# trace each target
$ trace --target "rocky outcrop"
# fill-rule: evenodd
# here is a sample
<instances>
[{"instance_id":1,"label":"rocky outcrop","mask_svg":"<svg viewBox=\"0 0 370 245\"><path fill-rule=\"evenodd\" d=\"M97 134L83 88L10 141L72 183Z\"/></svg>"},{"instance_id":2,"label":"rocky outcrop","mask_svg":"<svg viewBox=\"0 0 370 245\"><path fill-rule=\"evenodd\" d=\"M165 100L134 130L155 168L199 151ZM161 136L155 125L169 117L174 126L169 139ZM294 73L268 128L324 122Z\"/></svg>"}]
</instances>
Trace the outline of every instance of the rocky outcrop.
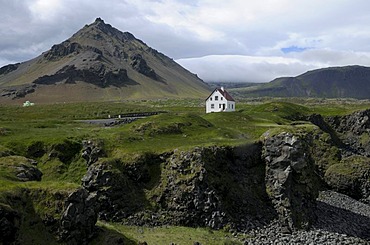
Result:
<instances>
[{"instance_id":1,"label":"rocky outcrop","mask_svg":"<svg viewBox=\"0 0 370 245\"><path fill-rule=\"evenodd\" d=\"M66 204L66 208L62 215L60 222L60 236L62 240L68 244L74 245L83 244L88 244L89 239L93 236L98 216L97 211L96 195L93 194L84 189L79 189L68 196Z\"/></svg>"},{"instance_id":2,"label":"rocky outcrop","mask_svg":"<svg viewBox=\"0 0 370 245\"><path fill-rule=\"evenodd\" d=\"M329 117L328 120L331 125L339 132L342 133L347 132L351 132L356 135L360 135L365 132L369 132L370 128L370 109L366 110L360 111L358 111L351 114L345 116L341 116Z\"/></svg>"},{"instance_id":3,"label":"rocky outcrop","mask_svg":"<svg viewBox=\"0 0 370 245\"><path fill-rule=\"evenodd\" d=\"M99 218L105 220L121 221L124 218L142 208L145 203L143 196L143 192L136 188L136 184L131 182L129 177L118 166L121 164L117 161L101 160L89 166L86 174L82 180L82 186L91 193L94 192L97 194L97 199L99 206ZM136 174L143 174L138 171Z\"/></svg>"},{"instance_id":4,"label":"rocky outcrop","mask_svg":"<svg viewBox=\"0 0 370 245\"><path fill-rule=\"evenodd\" d=\"M43 175L41 171L36 167L37 163L35 160L20 156L3 156L5 157L1 157L0 163L0 167L7 170L3 172L11 174L10 178L15 178L20 181L40 181Z\"/></svg>"},{"instance_id":5,"label":"rocky outcrop","mask_svg":"<svg viewBox=\"0 0 370 245\"><path fill-rule=\"evenodd\" d=\"M105 152L103 151L103 147L100 145L103 143L99 142L95 142L90 140L84 140L82 143L82 158L85 159L87 166L89 166L94 163L98 161L99 157L105 156Z\"/></svg>"},{"instance_id":6,"label":"rocky outcrop","mask_svg":"<svg viewBox=\"0 0 370 245\"><path fill-rule=\"evenodd\" d=\"M49 51L44 54L45 59L52 61L57 60L65 56L75 53L77 53L82 50L82 48L80 44L73 42L71 42L67 40L68 41L65 41L60 44L53 45Z\"/></svg>"},{"instance_id":7,"label":"rocky outcrop","mask_svg":"<svg viewBox=\"0 0 370 245\"><path fill-rule=\"evenodd\" d=\"M28 94L35 92L36 86L36 84L32 84L30 85L24 85L11 87L5 88L1 91L1 96L4 97L8 97L12 99L22 98L26 96Z\"/></svg>"},{"instance_id":8,"label":"rocky outcrop","mask_svg":"<svg viewBox=\"0 0 370 245\"><path fill-rule=\"evenodd\" d=\"M359 199L370 204L370 159L362 156L353 156L342 159L342 161L329 167L325 174L325 180L328 185L334 190L338 192L342 193L359 200Z\"/></svg>"},{"instance_id":9,"label":"rocky outcrop","mask_svg":"<svg viewBox=\"0 0 370 245\"><path fill-rule=\"evenodd\" d=\"M154 70L148 66L148 65L144 58L140 54L136 54L131 57L131 65L133 69L146 76L155 80L158 80L158 77Z\"/></svg>"},{"instance_id":10,"label":"rocky outcrop","mask_svg":"<svg viewBox=\"0 0 370 245\"><path fill-rule=\"evenodd\" d=\"M216 229L224 227L230 227L241 230L247 230L264 224L274 217L274 212L266 194L265 181L265 170L261 157L261 144L253 144L236 148L226 147L214 147L198 148L188 151L176 151L158 155L148 153L140 155L127 162L116 160L101 159L89 166L87 173L82 180L84 188L91 192L96 192L99 205L99 217L104 220L120 221L132 225L183 225L196 227L201 226L206 226ZM260 214L260 209L264 209L264 216Z\"/></svg>"},{"instance_id":11,"label":"rocky outcrop","mask_svg":"<svg viewBox=\"0 0 370 245\"><path fill-rule=\"evenodd\" d=\"M16 172L16 176L19 180L24 181L41 181L42 175L43 175L41 171L35 167L24 164L20 164L16 166L14 166L14 168Z\"/></svg>"},{"instance_id":12,"label":"rocky outcrop","mask_svg":"<svg viewBox=\"0 0 370 245\"><path fill-rule=\"evenodd\" d=\"M370 110L358 111L348 115L323 118L321 115L312 115L307 119L315 124L323 131L329 134L330 138L325 142L319 139L314 140L311 145L313 157L314 157L322 178L330 188L339 192L364 201L369 202L370 183L368 178L369 174L370 140ZM317 134L318 138L326 138Z\"/></svg>"},{"instance_id":13,"label":"rocky outcrop","mask_svg":"<svg viewBox=\"0 0 370 245\"><path fill-rule=\"evenodd\" d=\"M355 112L349 115L343 116L339 116L331 117L327 118L328 122L332 127L335 130L339 133L342 140L347 146L347 151L345 155L347 156L355 154L370 157L370 109L367 110Z\"/></svg>"},{"instance_id":14,"label":"rocky outcrop","mask_svg":"<svg viewBox=\"0 0 370 245\"><path fill-rule=\"evenodd\" d=\"M11 72L16 70L17 69L18 69L20 63L15 63L17 64L11 64L4 66L0 68L0 75L5 75Z\"/></svg>"},{"instance_id":15,"label":"rocky outcrop","mask_svg":"<svg viewBox=\"0 0 370 245\"><path fill-rule=\"evenodd\" d=\"M8 206L4 205L0 203L0 235L1 233L0 240L0 244L5 244L3 245L12 244L16 244L17 236L20 226L20 217L18 213L14 210Z\"/></svg>"},{"instance_id":16,"label":"rocky outcrop","mask_svg":"<svg viewBox=\"0 0 370 245\"><path fill-rule=\"evenodd\" d=\"M221 228L227 224L229 219L226 215L224 204L221 196L208 181L209 175L205 166L205 153L206 149L199 149L189 152L178 152L174 154L168 159L166 172L168 173L167 178L167 183L164 187L164 190L157 199L157 202L160 203L161 208L167 210L174 219L179 224L191 226L208 226L215 229ZM223 154L227 154L225 148ZM220 161L225 160L223 157ZM218 152L219 156L222 154Z\"/></svg>"},{"instance_id":17,"label":"rocky outcrop","mask_svg":"<svg viewBox=\"0 0 370 245\"><path fill-rule=\"evenodd\" d=\"M127 70L123 69L119 69L111 70L101 63L95 63L95 65L92 65L88 68L77 68L73 65L64 67L54 74L52 75L47 75L40 77L32 82L35 84L39 84L48 85L60 83L67 83L72 84L81 81L93 84L99 87L103 88L111 86L121 87L129 84L133 84L129 78L127 74Z\"/></svg>"},{"instance_id":18,"label":"rocky outcrop","mask_svg":"<svg viewBox=\"0 0 370 245\"><path fill-rule=\"evenodd\" d=\"M266 188L269 195L279 216L279 221L281 225L291 231L296 228L309 228L315 220L314 210L316 206L316 199L318 195L319 188L318 184L319 182L315 172L315 165L311 158L306 135L294 135L290 133L282 133L265 139L263 150L263 154L266 164Z\"/></svg>"}]
</instances>

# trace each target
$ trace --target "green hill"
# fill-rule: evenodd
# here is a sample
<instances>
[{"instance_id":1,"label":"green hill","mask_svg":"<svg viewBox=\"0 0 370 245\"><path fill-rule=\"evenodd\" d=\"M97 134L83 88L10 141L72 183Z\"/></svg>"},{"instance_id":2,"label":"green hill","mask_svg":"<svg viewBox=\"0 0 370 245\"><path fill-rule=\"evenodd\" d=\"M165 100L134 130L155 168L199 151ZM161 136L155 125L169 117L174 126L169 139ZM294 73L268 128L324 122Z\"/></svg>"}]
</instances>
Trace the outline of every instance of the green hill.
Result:
<instances>
[{"instance_id":1,"label":"green hill","mask_svg":"<svg viewBox=\"0 0 370 245\"><path fill-rule=\"evenodd\" d=\"M272 97L308 97L331 98L349 98L366 99L370 98L370 68L361 66L346 66L344 67L333 67L320 69L309 71L296 77L285 77L277 78L268 83L251 87L233 89L233 93L234 93L242 97L261 97L265 96Z\"/></svg>"}]
</instances>

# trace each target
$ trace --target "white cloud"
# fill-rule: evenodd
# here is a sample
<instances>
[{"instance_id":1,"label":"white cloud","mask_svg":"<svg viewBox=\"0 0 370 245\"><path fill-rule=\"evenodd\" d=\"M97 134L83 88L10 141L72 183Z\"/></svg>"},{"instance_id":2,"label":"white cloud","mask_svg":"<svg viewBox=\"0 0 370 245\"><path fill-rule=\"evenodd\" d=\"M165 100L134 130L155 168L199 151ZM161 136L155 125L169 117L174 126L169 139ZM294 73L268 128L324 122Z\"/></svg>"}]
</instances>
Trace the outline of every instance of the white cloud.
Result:
<instances>
[{"instance_id":1,"label":"white cloud","mask_svg":"<svg viewBox=\"0 0 370 245\"><path fill-rule=\"evenodd\" d=\"M314 65L309 65L302 63L299 59L278 57L259 57L251 56L229 55L213 55L199 58L181 59L177 60L177 62L186 68L198 74L198 76L206 81L242 82L268 82L279 76L294 76L304 72L315 67Z\"/></svg>"},{"instance_id":2,"label":"white cloud","mask_svg":"<svg viewBox=\"0 0 370 245\"><path fill-rule=\"evenodd\" d=\"M33 2L32 2L29 7L35 18L39 20L45 21L49 21L50 19L54 19L58 14L59 11L62 6L62 1L60 0L37 0Z\"/></svg>"},{"instance_id":3,"label":"white cloud","mask_svg":"<svg viewBox=\"0 0 370 245\"><path fill-rule=\"evenodd\" d=\"M108 1L88 0L0 0L2 22L0 22L0 66L5 65L7 61L18 62L28 60L48 49L54 44L62 42L83 26L92 22L97 17L101 17L108 23L122 31L129 31L152 47L185 65L193 72L197 73L206 80L213 79L214 67L224 68L218 78L224 80L270 81L272 76L295 75L308 69L327 66L352 64L369 65L370 41L370 32L368 28L370 21L369 9L370 2L366 0L301 0L297 1L285 0L261 0L257 1L235 0L112 0ZM295 47L299 52L284 53L281 49Z\"/></svg>"},{"instance_id":4,"label":"white cloud","mask_svg":"<svg viewBox=\"0 0 370 245\"><path fill-rule=\"evenodd\" d=\"M309 49L301 52L287 54L283 56L252 56L230 55L214 55L195 58L180 59L176 61L186 68L190 70L206 81L251 82L268 82L278 77L287 76L297 76L309 70L326 67L335 66L357 65L370 66L370 52L338 51L327 49Z\"/></svg>"}]
</instances>

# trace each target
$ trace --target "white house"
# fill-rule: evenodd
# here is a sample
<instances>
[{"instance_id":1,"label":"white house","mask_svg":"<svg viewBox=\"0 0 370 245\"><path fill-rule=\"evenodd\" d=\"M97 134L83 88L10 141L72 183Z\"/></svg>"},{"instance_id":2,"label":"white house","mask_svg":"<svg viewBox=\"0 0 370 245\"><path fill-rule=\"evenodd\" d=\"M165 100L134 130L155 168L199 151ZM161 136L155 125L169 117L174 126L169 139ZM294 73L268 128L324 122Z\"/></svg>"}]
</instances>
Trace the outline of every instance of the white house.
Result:
<instances>
[{"instance_id":1,"label":"white house","mask_svg":"<svg viewBox=\"0 0 370 245\"><path fill-rule=\"evenodd\" d=\"M35 104L30 102L31 101L27 101L23 103L23 107L27 107L32 106Z\"/></svg>"},{"instance_id":2,"label":"white house","mask_svg":"<svg viewBox=\"0 0 370 245\"><path fill-rule=\"evenodd\" d=\"M222 87L220 89L218 88L214 90L211 94L206 100L206 113L217 112L228 112L235 111L235 102L234 100L228 92Z\"/></svg>"}]
</instances>

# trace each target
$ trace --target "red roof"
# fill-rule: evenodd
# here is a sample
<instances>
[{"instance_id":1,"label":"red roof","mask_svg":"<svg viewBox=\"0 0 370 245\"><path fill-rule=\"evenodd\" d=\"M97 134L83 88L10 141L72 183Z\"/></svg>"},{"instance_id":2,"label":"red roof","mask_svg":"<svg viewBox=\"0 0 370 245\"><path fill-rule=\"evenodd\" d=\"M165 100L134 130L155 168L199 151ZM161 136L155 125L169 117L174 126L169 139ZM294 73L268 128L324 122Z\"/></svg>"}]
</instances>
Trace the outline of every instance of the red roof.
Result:
<instances>
[{"instance_id":1,"label":"red roof","mask_svg":"<svg viewBox=\"0 0 370 245\"><path fill-rule=\"evenodd\" d=\"M209 96L210 97L217 91L228 101L235 101L229 93L224 89L222 89L216 88L207 98L206 100L208 100Z\"/></svg>"},{"instance_id":2,"label":"red roof","mask_svg":"<svg viewBox=\"0 0 370 245\"><path fill-rule=\"evenodd\" d=\"M226 100L230 101L234 101L234 100L230 94L224 89L223 90L221 89L217 89L226 99Z\"/></svg>"}]
</instances>

